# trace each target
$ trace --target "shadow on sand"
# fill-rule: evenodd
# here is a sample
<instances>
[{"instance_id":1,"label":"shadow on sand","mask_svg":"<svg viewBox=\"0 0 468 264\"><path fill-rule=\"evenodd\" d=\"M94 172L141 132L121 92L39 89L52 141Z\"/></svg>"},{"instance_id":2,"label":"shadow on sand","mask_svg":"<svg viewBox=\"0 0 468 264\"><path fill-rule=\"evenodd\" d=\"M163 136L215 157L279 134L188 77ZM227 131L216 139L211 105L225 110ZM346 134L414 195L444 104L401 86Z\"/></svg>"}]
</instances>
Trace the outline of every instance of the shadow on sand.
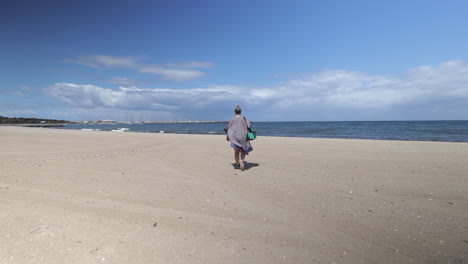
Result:
<instances>
[{"instance_id":1,"label":"shadow on sand","mask_svg":"<svg viewBox=\"0 0 468 264\"><path fill-rule=\"evenodd\" d=\"M254 167L258 167L261 166L257 163L248 162L244 162L244 164L245 170L249 170L249 169ZM230 164L232 165L234 169L240 169L240 166L234 163Z\"/></svg>"}]
</instances>

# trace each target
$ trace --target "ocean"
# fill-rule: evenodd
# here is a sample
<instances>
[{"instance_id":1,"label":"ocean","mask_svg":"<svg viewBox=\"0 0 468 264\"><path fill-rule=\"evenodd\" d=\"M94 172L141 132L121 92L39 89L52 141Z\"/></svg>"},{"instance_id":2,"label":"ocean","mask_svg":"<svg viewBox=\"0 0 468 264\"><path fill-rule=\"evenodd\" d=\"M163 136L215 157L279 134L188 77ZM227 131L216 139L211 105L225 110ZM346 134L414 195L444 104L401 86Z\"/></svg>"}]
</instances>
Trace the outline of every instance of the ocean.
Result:
<instances>
[{"instance_id":1,"label":"ocean","mask_svg":"<svg viewBox=\"0 0 468 264\"><path fill-rule=\"evenodd\" d=\"M381 140L433 141L452 142L468 142L468 121L333 121L311 122L253 122L253 126L257 131L257 136L292 137L327 138L364 139ZM65 125L63 129L94 130L110 131L114 130L135 132L156 133L199 134L212 134L223 135L227 122L218 122L216 123L155 123L133 124L79 124Z\"/></svg>"}]
</instances>

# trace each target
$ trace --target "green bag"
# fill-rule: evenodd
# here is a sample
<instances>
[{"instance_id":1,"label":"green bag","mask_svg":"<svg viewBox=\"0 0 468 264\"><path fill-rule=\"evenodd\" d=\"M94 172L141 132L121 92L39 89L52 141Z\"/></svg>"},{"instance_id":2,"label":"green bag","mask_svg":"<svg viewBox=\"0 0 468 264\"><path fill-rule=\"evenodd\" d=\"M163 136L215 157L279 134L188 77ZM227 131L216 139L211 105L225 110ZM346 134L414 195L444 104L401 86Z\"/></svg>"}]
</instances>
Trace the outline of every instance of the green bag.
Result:
<instances>
[{"instance_id":1,"label":"green bag","mask_svg":"<svg viewBox=\"0 0 468 264\"><path fill-rule=\"evenodd\" d=\"M244 120L247 128L248 129L247 138L248 142L250 140L254 140L256 137L256 130L253 128L249 128L247 124L246 118L244 116Z\"/></svg>"},{"instance_id":2,"label":"green bag","mask_svg":"<svg viewBox=\"0 0 468 264\"><path fill-rule=\"evenodd\" d=\"M244 115L245 126L248 128L246 129L250 132L247 132L247 140L254 140L257 136L257 130L256 132L255 128L249 128L249 126L247 124L247 118L246 120Z\"/></svg>"},{"instance_id":3,"label":"green bag","mask_svg":"<svg viewBox=\"0 0 468 264\"><path fill-rule=\"evenodd\" d=\"M256 130L253 128L251 128L247 134L247 140L254 140L256 137Z\"/></svg>"}]
</instances>

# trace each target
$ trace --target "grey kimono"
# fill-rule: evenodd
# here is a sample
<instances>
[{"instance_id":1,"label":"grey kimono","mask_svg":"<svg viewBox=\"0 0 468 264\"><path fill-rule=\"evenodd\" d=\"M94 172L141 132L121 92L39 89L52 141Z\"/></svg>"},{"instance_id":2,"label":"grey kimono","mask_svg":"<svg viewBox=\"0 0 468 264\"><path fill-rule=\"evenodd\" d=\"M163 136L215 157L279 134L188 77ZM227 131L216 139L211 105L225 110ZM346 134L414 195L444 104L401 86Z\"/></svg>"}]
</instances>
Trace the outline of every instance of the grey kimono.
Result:
<instances>
[{"instance_id":1,"label":"grey kimono","mask_svg":"<svg viewBox=\"0 0 468 264\"><path fill-rule=\"evenodd\" d=\"M253 149L250 143L247 139L247 135L248 129L251 125L249 120L248 120L242 116L235 116L229 123L227 129L227 134L232 147L235 147L243 150L247 155Z\"/></svg>"}]
</instances>

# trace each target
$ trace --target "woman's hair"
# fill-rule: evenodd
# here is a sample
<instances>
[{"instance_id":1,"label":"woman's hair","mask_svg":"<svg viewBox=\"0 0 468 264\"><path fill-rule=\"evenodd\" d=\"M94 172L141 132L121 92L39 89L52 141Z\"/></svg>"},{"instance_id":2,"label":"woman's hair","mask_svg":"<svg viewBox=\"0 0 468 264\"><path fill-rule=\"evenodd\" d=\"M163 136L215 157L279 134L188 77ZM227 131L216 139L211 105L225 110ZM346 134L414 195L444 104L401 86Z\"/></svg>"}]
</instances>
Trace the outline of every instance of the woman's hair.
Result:
<instances>
[{"instance_id":1,"label":"woman's hair","mask_svg":"<svg viewBox=\"0 0 468 264\"><path fill-rule=\"evenodd\" d=\"M241 110L240 106L236 106L235 111L234 109L235 113L236 114L241 114Z\"/></svg>"}]
</instances>

